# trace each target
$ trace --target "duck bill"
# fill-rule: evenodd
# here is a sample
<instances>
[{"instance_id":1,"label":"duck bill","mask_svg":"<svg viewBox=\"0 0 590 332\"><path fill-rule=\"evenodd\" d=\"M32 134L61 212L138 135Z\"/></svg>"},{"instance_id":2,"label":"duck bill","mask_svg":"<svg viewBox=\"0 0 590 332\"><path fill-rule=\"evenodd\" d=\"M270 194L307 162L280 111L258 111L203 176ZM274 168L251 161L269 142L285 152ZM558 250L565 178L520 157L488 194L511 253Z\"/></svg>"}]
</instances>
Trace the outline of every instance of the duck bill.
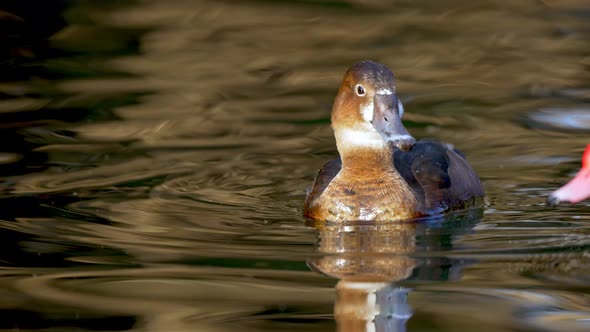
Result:
<instances>
[{"instance_id":1,"label":"duck bill","mask_svg":"<svg viewBox=\"0 0 590 332\"><path fill-rule=\"evenodd\" d=\"M372 122L373 126L380 134L385 141L403 151L409 151L414 145L416 141L408 132L403 125L399 113L398 106L399 104L395 95L393 94L376 94L374 98L374 106Z\"/></svg>"},{"instance_id":2,"label":"duck bill","mask_svg":"<svg viewBox=\"0 0 590 332\"><path fill-rule=\"evenodd\" d=\"M548 204L553 206L557 205L561 202L577 203L585 199L590 197L590 169L584 168L578 172L576 176L565 185L551 194L547 201Z\"/></svg>"}]
</instances>

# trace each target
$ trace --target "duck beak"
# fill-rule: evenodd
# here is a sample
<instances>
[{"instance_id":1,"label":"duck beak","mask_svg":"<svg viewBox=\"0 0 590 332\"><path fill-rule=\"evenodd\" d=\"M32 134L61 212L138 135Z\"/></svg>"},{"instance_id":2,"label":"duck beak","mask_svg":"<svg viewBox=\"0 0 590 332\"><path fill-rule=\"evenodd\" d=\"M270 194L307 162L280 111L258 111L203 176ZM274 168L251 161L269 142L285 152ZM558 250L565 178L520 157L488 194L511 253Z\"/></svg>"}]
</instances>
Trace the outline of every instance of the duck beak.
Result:
<instances>
[{"instance_id":1,"label":"duck beak","mask_svg":"<svg viewBox=\"0 0 590 332\"><path fill-rule=\"evenodd\" d=\"M547 200L547 204L551 206L557 206L561 201L565 202L576 203L590 197L590 169L586 168L582 168L572 180L562 187L554 192L549 196Z\"/></svg>"},{"instance_id":2,"label":"duck beak","mask_svg":"<svg viewBox=\"0 0 590 332\"><path fill-rule=\"evenodd\" d=\"M401 121L400 113L398 108L400 104L395 94L375 94L374 99L374 106L372 122L373 127L377 130L385 141L403 151L408 151L415 145L416 141L406 130Z\"/></svg>"}]
</instances>

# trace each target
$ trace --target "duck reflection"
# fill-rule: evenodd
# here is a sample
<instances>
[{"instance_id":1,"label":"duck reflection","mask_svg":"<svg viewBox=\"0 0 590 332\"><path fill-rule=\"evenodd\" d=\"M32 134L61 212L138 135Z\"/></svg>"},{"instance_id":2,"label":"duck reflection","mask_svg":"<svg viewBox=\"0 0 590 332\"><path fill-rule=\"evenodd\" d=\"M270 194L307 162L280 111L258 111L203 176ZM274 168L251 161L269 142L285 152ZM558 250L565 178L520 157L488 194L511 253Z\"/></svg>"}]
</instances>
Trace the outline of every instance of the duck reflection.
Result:
<instances>
[{"instance_id":1,"label":"duck reflection","mask_svg":"<svg viewBox=\"0 0 590 332\"><path fill-rule=\"evenodd\" d=\"M459 278L461 269L470 262L465 260L448 258L443 255L445 251L452 249L454 237L471 232L473 226L481 220L482 210L473 210L447 217L443 220L415 223L315 224L318 233L317 251L321 254L308 260L308 265L314 270L339 279L336 289L336 299L334 307L334 315L339 331L368 331L399 332L406 331L406 322L412 317L412 310L408 302L408 293L412 290L394 284L401 280L438 281L453 280Z\"/></svg>"}]
</instances>

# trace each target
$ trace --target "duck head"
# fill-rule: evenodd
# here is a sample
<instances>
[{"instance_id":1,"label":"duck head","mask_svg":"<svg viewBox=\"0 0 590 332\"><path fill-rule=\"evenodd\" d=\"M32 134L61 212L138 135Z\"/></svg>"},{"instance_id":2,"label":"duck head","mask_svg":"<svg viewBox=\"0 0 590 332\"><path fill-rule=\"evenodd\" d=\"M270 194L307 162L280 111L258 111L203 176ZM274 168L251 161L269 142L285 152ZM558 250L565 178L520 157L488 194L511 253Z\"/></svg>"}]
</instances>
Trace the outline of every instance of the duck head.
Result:
<instances>
[{"instance_id":1,"label":"duck head","mask_svg":"<svg viewBox=\"0 0 590 332\"><path fill-rule=\"evenodd\" d=\"M396 87L394 75L386 66L372 61L362 61L350 67L344 77L333 107L331 120L339 152L353 148L387 148L389 145L404 151L410 150L416 142L404 127L401 121L404 109L396 94Z\"/></svg>"}]
</instances>

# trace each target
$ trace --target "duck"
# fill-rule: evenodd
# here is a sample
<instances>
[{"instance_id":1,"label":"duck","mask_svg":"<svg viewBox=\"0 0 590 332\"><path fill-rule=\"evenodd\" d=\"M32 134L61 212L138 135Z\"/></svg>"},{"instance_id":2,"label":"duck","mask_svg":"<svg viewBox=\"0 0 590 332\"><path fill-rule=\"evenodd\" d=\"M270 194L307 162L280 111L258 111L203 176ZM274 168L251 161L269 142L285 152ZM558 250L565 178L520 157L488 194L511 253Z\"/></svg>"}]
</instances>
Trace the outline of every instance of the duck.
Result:
<instances>
[{"instance_id":1,"label":"duck","mask_svg":"<svg viewBox=\"0 0 590 332\"><path fill-rule=\"evenodd\" d=\"M482 201L485 194L481 181L462 153L451 145L431 140L416 140L406 129L402 122L404 107L397 94L394 74L387 66L370 60L365 60L352 65L346 72L332 107L331 122L339 158L328 161L319 171L311 188L306 195L303 208L303 215L307 220L327 222L368 221L403 221L432 216L439 216L449 211L471 207Z\"/></svg>"},{"instance_id":2,"label":"duck","mask_svg":"<svg viewBox=\"0 0 590 332\"><path fill-rule=\"evenodd\" d=\"M589 198L590 198L590 144L588 144L585 149L582 159L582 167L578 172L568 183L551 193L547 199L547 204L551 206L557 206L562 202L577 203Z\"/></svg>"}]
</instances>

